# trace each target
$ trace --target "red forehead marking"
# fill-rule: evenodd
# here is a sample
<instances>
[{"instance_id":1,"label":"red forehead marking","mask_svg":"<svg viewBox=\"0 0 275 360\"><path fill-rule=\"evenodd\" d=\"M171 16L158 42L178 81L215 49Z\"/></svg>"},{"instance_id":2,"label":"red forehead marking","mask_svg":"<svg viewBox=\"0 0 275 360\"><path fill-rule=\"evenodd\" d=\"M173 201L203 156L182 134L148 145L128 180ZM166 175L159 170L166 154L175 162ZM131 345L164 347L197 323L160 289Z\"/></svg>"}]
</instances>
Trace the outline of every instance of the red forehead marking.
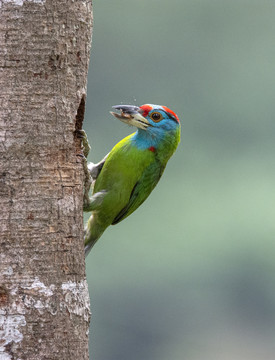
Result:
<instances>
[{"instance_id":1,"label":"red forehead marking","mask_svg":"<svg viewBox=\"0 0 275 360\"><path fill-rule=\"evenodd\" d=\"M154 152L156 151L156 148L153 146L152 146L148 148L149 151Z\"/></svg>"},{"instance_id":2,"label":"red forehead marking","mask_svg":"<svg viewBox=\"0 0 275 360\"><path fill-rule=\"evenodd\" d=\"M176 119L179 123L179 119L177 115L171 110L167 107L166 106L162 106L162 107L165 111L169 113L176 118Z\"/></svg>"},{"instance_id":3,"label":"red forehead marking","mask_svg":"<svg viewBox=\"0 0 275 360\"><path fill-rule=\"evenodd\" d=\"M146 104L141 106L140 105L140 109L144 110L143 111L143 114L141 114L145 117L147 117L148 113L154 108L151 106Z\"/></svg>"}]
</instances>

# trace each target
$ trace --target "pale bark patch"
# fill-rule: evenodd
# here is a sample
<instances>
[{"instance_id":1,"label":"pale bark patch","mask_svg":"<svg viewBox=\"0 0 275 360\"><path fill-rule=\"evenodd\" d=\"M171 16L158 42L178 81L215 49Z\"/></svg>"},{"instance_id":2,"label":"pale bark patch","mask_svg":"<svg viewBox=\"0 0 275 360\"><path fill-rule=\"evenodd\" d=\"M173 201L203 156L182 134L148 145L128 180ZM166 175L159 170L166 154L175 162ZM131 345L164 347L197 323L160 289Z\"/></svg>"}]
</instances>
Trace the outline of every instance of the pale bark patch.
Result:
<instances>
[{"instance_id":1,"label":"pale bark patch","mask_svg":"<svg viewBox=\"0 0 275 360\"><path fill-rule=\"evenodd\" d=\"M10 296L14 296L23 290L24 296L21 296L11 303L9 310L4 306L0 311L0 360L8 360L12 359L6 350L8 345L20 343L23 339L22 327L26 326L25 314L27 314L29 309L35 309L40 315L48 311L53 317L59 312L68 312L71 317L75 315L81 317L88 322L90 318L90 305L88 293L88 286L86 280L77 282L69 281L64 283L57 287L54 284L46 285L37 277L31 280L29 279L22 280L20 284L15 284L10 287L8 292ZM62 292L63 301L60 302L58 308L55 299ZM12 268L7 268L6 275L12 273ZM4 298L3 293L6 289L2 289L2 298Z\"/></svg>"},{"instance_id":2,"label":"pale bark patch","mask_svg":"<svg viewBox=\"0 0 275 360\"><path fill-rule=\"evenodd\" d=\"M5 315L1 314L4 310L0 310L0 340L1 338L0 347L0 360L8 360L12 359L10 355L6 350L6 346L12 343L20 343L23 339L23 335L21 331L22 327L26 326L26 321L24 315Z\"/></svg>"},{"instance_id":3,"label":"pale bark patch","mask_svg":"<svg viewBox=\"0 0 275 360\"><path fill-rule=\"evenodd\" d=\"M43 5L44 4L46 0L1 0L0 2L0 6L1 8L2 4L8 3L12 3L14 5L23 6L24 2L34 3Z\"/></svg>"},{"instance_id":4,"label":"pale bark patch","mask_svg":"<svg viewBox=\"0 0 275 360\"><path fill-rule=\"evenodd\" d=\"M88 287L87 282L88 281L84 280L79 282L74 282L70 281L63 283L61 287L64 295L65 295L65 302L63 304L69 312L70 314L74 314L83 317L86 322L90 319L90 305L88 293ZM61 306L62 308L62 303Z\"/></svg>"},{"instance_id":5,"label":"pale bark patch","mask_svg":"<svg viewBox=\"0 0 275 360\"><path fill-rule=\"evenodd\" d=\"M36 277L33 282L29 285L20 285L21 288L29 290L33 290L37 291L42 294L47 296L51 296L53 295L53 291L55 288L54 284L47 287L44 283L40 281L38 277Z\"/></svg>"}]
</instances>

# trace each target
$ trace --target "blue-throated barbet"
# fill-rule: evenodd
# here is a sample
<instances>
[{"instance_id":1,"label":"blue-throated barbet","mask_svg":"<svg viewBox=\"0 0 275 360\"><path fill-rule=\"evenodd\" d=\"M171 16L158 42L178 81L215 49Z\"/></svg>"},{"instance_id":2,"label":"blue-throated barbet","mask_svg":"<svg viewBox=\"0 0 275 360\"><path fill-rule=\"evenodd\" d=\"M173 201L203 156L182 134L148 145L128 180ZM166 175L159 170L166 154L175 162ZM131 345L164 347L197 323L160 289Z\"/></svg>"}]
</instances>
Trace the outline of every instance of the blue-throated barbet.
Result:
<instances>
[{"instance_id":1,"label":"blue-throated barbet","mask_svg":"<svg viewBox=\"0 0 275 360\"><path fill-rule=\"evenodd\" d=\"M120 113L110 112L118 119L130 125L137 127L137 131L120 141L99 164L88 163L89 171L94 183L92 197L84 196L84 211L92 212L85 230L85 251L86 255L109 225L118 223L137 209L147 198L158 182L169 159L175 151L180 141L180 123L177 115L165 106L146 104L139 107L131 105L119 105L112 107Z\"/></svg>"}]
</instances>

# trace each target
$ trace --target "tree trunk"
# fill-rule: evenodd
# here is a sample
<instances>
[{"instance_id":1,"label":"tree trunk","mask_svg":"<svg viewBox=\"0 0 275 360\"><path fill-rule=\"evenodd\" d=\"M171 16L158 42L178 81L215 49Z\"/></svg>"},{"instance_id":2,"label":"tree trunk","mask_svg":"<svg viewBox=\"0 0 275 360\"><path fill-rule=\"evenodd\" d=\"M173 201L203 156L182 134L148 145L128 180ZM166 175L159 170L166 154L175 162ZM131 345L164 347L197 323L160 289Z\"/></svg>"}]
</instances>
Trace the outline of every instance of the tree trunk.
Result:
<instances>
[{"instance_id":1,"label":"tree trunk","mask_svg":"<svg viewBox=\"0 0 275 360\"><path fill-rule=\"evenodd\" d=\"M88 332L90 315L88 290L85 275L82 206L83 173L81 157L77 156L80 152L80 141L74 136L74 130L82 127L85 103L87 75L91 40L92 12L91 0L0 0L0 209L0 237L1 241L0 264L0 360L61 359L88 360Z\"/></svg>"}]
</instances>

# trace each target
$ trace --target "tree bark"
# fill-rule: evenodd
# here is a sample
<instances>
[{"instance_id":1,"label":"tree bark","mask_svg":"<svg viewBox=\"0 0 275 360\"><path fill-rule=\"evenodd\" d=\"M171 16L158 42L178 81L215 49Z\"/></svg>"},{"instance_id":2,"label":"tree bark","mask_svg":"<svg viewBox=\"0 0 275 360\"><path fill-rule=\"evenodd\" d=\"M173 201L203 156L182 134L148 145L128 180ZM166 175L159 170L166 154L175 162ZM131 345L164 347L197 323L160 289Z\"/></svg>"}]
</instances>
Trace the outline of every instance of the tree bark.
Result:
<instances>
[{"instance_id":1,"label":"tree bark","mask_svg":"<svg viewBox=\"0 0 275 360\"><path fill-rule=\"evenodd\" d=\"M0 0L0 209L0 360L65 359L88 359L88 334L90 314L88 290L85 275L82 208L83 184L82 158L76 155L81 152L80 141L75 135L75 130L81 128L84 114L87 76L91 39L92 21L92 5L90 0Z\"/></svg>"}]
</instances>

